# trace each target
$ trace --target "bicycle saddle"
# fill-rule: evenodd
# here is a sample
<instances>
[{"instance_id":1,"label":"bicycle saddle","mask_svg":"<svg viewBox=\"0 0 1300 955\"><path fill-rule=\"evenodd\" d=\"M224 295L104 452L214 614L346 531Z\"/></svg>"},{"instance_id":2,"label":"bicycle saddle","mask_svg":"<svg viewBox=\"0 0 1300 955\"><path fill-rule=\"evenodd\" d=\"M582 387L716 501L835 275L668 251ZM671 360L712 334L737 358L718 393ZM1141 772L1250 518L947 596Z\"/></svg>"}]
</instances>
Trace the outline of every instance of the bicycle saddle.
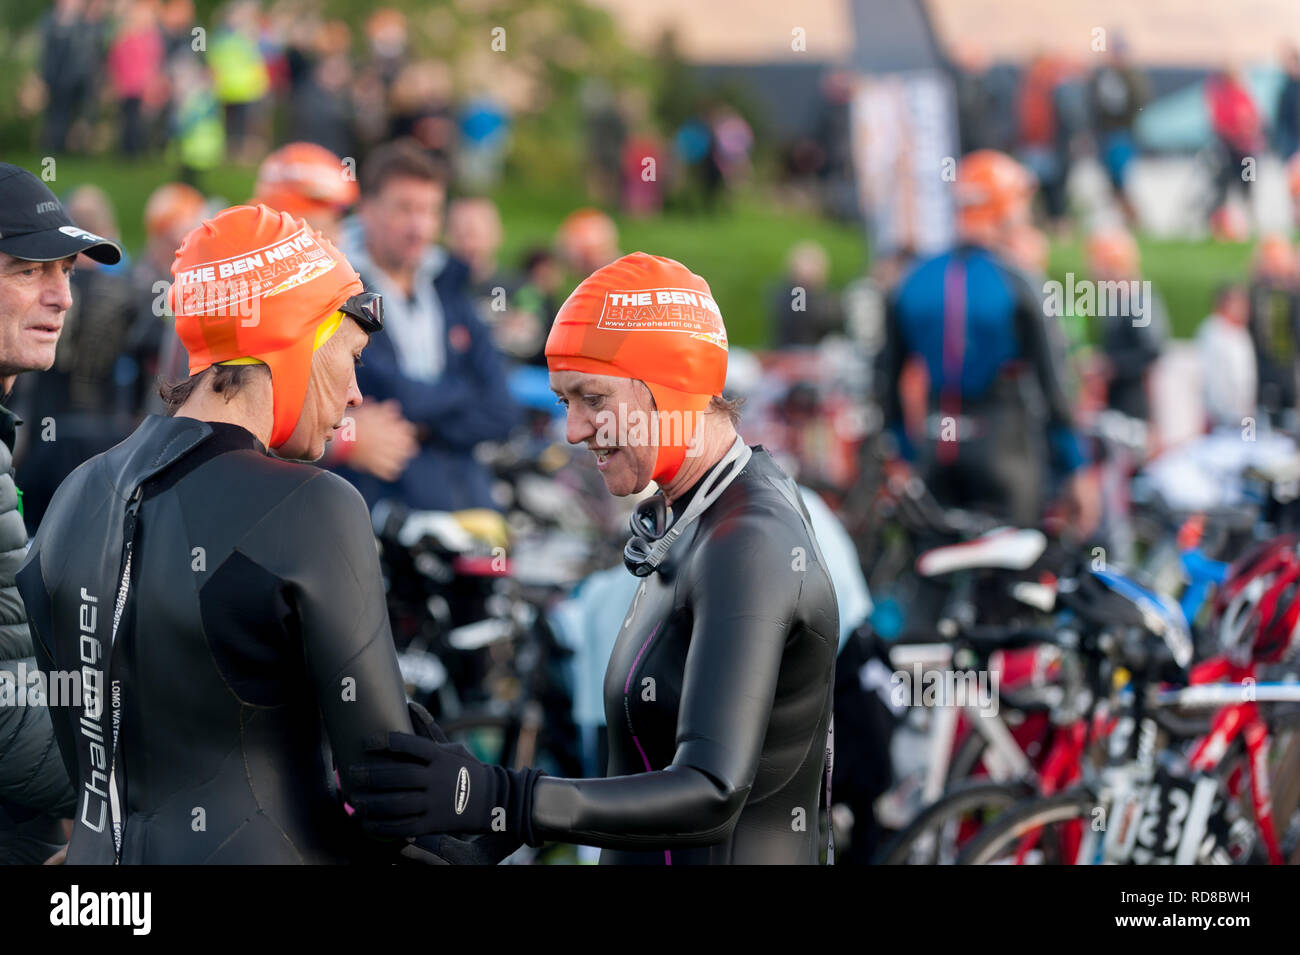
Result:
<instances>
[{"instance_id":1,"label":"bicycle saddle","mask_svg":"<svg viewBox=\"0 0 1300 955\"><path fill-rule=\"evenodd\" d=\"M1047 543L1046 535L1035 529L997 528L966 542L934 548L921 554L916 561L916 572L924 577L933 577L962 570L987 569L1025 570L1032 566L1044 553Z\"/></svg>"}]
</instances>

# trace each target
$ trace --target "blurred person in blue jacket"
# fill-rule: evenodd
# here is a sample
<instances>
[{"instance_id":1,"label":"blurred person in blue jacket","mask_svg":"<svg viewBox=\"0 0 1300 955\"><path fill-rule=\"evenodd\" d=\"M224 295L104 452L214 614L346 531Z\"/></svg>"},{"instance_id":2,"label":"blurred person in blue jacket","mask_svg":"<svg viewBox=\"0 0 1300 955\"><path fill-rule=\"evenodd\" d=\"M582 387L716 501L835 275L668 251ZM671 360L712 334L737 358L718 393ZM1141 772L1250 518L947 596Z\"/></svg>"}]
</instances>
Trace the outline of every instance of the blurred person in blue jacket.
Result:
<instances>
[{"instance_id":1,"label":"blurred person in blue jacket","mask_svg":"<svg viewBox=\"0 0 1300 955\"><path fill-rule=\"evenodd\" d=\"M876 390L886 427L901 452L943 507L972 508L1021 526L1036 526L1045 511L1053 484L1060 481L1065 512L1081 538L1095 531L1101 505L1065 386L1064 335L1059 313L1006 253L1007 239L1028 221L1034 182L1026 170L1005 154L981 149L961 158L954 187L957 209L958 242L953 248L915 263L895 289L886 310L886 341L876 360ZM921 427L908 431L904 405L904 370L918 364L924 371L926 398Z\"/></svg>"},{"instance_id":2,"label":"blurred person in blue jacket","mask_svg":"<svg viewBox=\"0 0 1300 955\"><path fill-rule=\"evenodd\" d=\"M419 450L397 477L388 481L350 469L345 461L336 468L357 486L370 506L382 499L394 500L416 509L445 511L494 506L490 473L473 455L477 443L506 439L518 416L508 393L503 363L469 296L470 269L436 245L440 236L447 181L442 167L414 142L398 140L376 149L362 168L360 214L343 235L344 249L368 288L385 296L385 324L390 333L368 350L357 379L366 401L395 402L418 433Z\"/></svg>"}]
</instances>

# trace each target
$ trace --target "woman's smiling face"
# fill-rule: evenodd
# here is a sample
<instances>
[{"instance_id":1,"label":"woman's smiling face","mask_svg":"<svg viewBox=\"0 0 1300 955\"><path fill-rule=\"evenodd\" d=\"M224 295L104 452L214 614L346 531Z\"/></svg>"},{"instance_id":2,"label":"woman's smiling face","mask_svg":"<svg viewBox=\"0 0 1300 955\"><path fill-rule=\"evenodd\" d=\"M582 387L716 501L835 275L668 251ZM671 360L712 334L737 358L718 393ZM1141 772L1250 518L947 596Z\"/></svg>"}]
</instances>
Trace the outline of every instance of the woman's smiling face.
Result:
<instances>
[{"instance_id":1,"label":"woman's smiling face","mask_svg":"<svg viewBox=\"0 0 1300 955\"><path fill-rule=\"evenodd\" d=\"M566 410L566 439L572 444L586 444L596 457L598 467L610 492L618 497L642 491L650 483L657 454L656 433L650 426L655 414L654 398L645 384L635 379L565 370L550 372L550 386Z\"/></svg>"}]
</instances>

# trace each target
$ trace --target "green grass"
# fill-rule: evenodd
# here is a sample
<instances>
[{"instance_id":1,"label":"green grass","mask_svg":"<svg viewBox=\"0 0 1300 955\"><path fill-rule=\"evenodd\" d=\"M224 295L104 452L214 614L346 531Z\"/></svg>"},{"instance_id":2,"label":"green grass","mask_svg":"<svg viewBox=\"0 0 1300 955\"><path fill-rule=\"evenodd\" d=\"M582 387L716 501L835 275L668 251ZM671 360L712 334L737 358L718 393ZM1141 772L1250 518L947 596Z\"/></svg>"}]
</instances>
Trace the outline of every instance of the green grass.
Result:
<instances>
[{"instance_id":1,"label":"green grass","mask_svg":"<svg viewBox=\"0 0 1300 955\"><path fill-rule=\"evenodd\" d=\"M676 258L707 279L726 318L731 341L741 346L761 346L767 342L767 297L782 272L786 254L795 243L808 238L824 245L831 261L831 284L838 287L861 274L868 258L865 237L857 227L827 221L815 215L783 209L756 192L738 196L728 211L709 217L672 213L648 219L618 218L623 251L641 250ZM1164 299L1170 311L1175 336L1189 337L1209 310L1212 289L1222 281L1246 276L1250 245L1144 239L1140 241L1144 273ZM137 252L143 243L142 211L147 197L156 186L174 177L174 170L162 160L127 162L113 158L58 158L53 189L60 195L82 183L93 183L106 190L114 202L124 243ZM526 248L552 242L558 224L571 211L587 203L577 180L552 189L511 179L494 192L507 230L501 261L514 265ZM208 173L201 185L206 193L219 195L233 203L244 201L250 195L256 170L231 164ZM1082 247L1078 240L1053 241L1049 269L1051 277L1063 281L1068 270L1084 276ZM41 169L39 156L21 156L11 160L34 170Z\"/></svg>"},{"instance_id":2,"label":"green grass","mask_svg":"<svg viewBox=\"0 0 1300 955\"><path fill-rule=\"evenodd\" d=\"M1209 241L1168 240L1144 238L1139 240L1143 277L1151 281L1153 290L1162 297L1169 311L1173 336L1183 338L1194 335L1199 324L1211 311L1211 298L1215 287L1224 282L1244 280L1248 272L1252 246L1248 243L1220 243ZM1049 265L1050 277L1064 283L1066 272L1073 271L1077 280L1087 275L1081 241L1053 241ZM1095 322L1090 328L1094 342L1098 330Z\"/></svg>"},{"instance_id":3,"label":"green grass","mask_svg":"<svg viewBox=\"0 0 1300 955\"><path fill-rule=\"evenodd\" d=\"M132 253L138 252L144 241L143 210L150 193L158 186L177 177L178 169L159 159L131 161L117 158L55 157L54 178L46 184L61 198L77 186L93 183L106 191L114 205L123 242ZM206 174L200 185L206 194L224 197L232 204L244 201L251 195L256 169L229 164ZM43 167L39 156L29 155L5 159L39 173Z\"/></svg>"},{"instance_id":4,"label":"green grass","mask_svg":"<svg viewBox=\"0 0 1300 955\"><path fill-rule=\"evenodd\" d=\"M855 227L826 221L818 216L782 210L754 195L738 196L731 209L714 217L671 213L647 219L617 217L622 251L644 251L677 259L707 280L726 320L730 341L743 346L760 346L767 341L767 299L782 273L787 253L795 243L809 238L825 246L831 263L831 284L839 287L863 273L867 252L864 234ZM502 255L504 262L517 262L524 249L552 242L557 226L570 211L588 204L579 191L540 191L506 186L495 194L508 233Z\"/></svg>"}]
</instances>

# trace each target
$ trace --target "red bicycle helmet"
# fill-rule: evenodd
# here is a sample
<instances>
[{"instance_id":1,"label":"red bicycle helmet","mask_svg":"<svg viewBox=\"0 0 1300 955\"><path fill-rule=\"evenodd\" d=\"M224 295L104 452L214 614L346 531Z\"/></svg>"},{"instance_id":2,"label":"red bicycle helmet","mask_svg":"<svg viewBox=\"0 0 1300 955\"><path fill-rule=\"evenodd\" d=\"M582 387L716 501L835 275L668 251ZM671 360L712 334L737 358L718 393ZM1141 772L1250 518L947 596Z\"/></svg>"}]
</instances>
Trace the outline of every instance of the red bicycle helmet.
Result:
<instances>
[{"instance_id":1,"label":"red bicycle helmet","mask_svg":"<svg viewBox=\"0 0 1300 955\"><path fill-rule=\"evenodd\" d=\"M1300 564L1293 563L1277 573L1256 605L1251 621L1254 632L1250 646L1250 658L1261 663L1275 663L1284 658L1294 643L1300 623Z\"/></svg>"},{"instance_id":2,"label":"red bicycle helmet","mask_svg":"<svg viewBox=\"0 0 1300 955\"><path fill-rule=\"evenodd\" d=\"M1218 588L1212 607L1213 620L1219 621L1231 605L1252 582L1272 574L1279 568L1297 560L1297 548L1300 544L1300 535L1287 534L1253 544L1230 565L1222 585Z\"/></svg>"},{"instance_id":3,"label":"red bicycle helmet","mask_svg":"<svg viewBox=\"0 0 1300 955\"><path fill-rule=\"evenodd\" d=\"M1300 595L1300 536L1288 534L1254 545L1232 564L1223 584L1216 595L1213 607L1213 620L1217 623L1222 647L1236 656L1266 663L1275 662L1285 655L1294 638L1300 617L1300 607L1295 599Z\"/></svg>"}]
</instances>

